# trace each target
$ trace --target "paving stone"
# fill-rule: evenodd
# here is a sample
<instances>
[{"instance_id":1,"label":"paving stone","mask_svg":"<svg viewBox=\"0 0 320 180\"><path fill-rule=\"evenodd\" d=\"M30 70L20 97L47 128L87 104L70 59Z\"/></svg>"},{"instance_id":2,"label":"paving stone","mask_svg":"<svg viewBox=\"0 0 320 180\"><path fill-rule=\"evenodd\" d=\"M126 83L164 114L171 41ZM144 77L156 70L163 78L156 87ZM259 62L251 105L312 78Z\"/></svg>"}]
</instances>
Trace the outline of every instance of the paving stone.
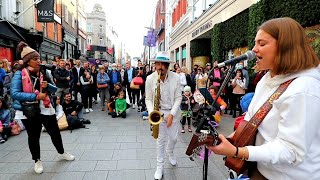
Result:
<instances>
[{"instance_id":1,"label":"paving stone","mask_svg":"<svg viewBox=\"0 0 320 180\"><path fill-rule=\"evenodd\" d=\"M54 148L53 150L55 151L41 151L40 155L40 159L43 161L53 161L58 154L58 153ZM33 160L32 161L32 156L30 152L27 152L23 155L26 155L18 162L32 162Z\"/></svg>"},{"instance_id":2,"label":"paving stone","mask_svg":"<svg viewBox=\"0 0 320 180\"><path fill-rule=\"evenodd\" d=\"M137 159L149 159L156 158L156 153L157 153L156 149L139 149L135 150L137 151Z\"/></svg>"},{"instance_id":3,"label":"paving stone","mask_svg":"<svg viewBox=\"0 0 320 180\"><path fill-rule=\"evenodd\" d=\"M85 151L80 159L81 160L111 160L113 156L114 151L112 150L89 150Z\"/></svg>"},{"instance_id":4,"label":"paving stone","mask_svg":"<svg viewBox=\"0 0 320 180\"><path fill-rule=\"evenodd\" d=\"M108 177L107 180L129 180L127 179L134 180L145 180L145 171L143 170L122 170L118 171L109 171Z\"/></svg>"},{"instance_id":5,"label":"paving stone","mask_svg":"<svg viewBox=\"0 0 320 180\"><path fill-rule=\"evenodd\" d=\"M117 136L107 136L103 135L101 141L101 143L110 142L117 142Z\"/></svg>"},{"instance_id":6,"label":"paving stone","mask_svg":"<svg viewBox=\"0 0 320 180\"><path fill-rule=\"evenodd\" d=\"M120 149L120 143L117 143L113 142L111 143L98 143L93 145L92 149L97 150L101 150Z\"/></svg>"},{"instance_id":7,"label":"paving stone","mask_svg":"<svg viewBox=\"0 0 320 180\"><path fill-rule=\"evenodd\" d=\"M113 155L112 160L122 160L137 159L137 150L135 149L129 149L125 150L115 150Z\"/></svg>"},{"instance_id":8,"label":"paving stone","mask_svg":"<svg viewBox=\"0 0 320 180\"><path fill-rule=\"evenodd\" d=\"M28 171L29 169L33 168L34 163L17 163L13 162L15 163L8 163L0 169L0 173L24 173Z\"/></svg>"},{"instance_id":9,"label":"paving stone","mask_svg":"<svg viewBox=\"0 0 320 180\"><path fill-rule=\"evenodd\" d=\"M93 171L95 169L97 162L98 161L72 161L74 162L70 162L69 166L67 167L65 171L72 171L76 172L81 171Z\"/></svg>"},{"instance_id":10,"label":"paving stone","mask_svg":"<svg viewBox=\"0 0 320 180\"><path fill-rule=\"evenodd\" d=\"M83 180L106 180L108 176L108 171L94 171L92 172L86 172L84 177Z\"/></svg>"},{"instance_id":11,"label":"paving stone","mask_svg":"<svg viewBox=\"0 0 320 180\"><path fill-rule=\"evenodd\" d=\"M5 156L1 158L0 157L0 162L18 162L25 156L29 153L30 155L30 152L28 151L13 151L11 152Z\"/></svg>"},{"instance_id":12,"label":"paving stone","mask_svg":"<svg viewBox=\"0 0 320 180\"><path fill-rule=\"evenodd\" d=\"M98 161L96 166L95 169L96 170L98 171L103 170L103 171L108 170L115 170L117 169L117 165L118 161Z\"/></svg>"},{"instance_id":13,"label":"paving stone","mask_svg":"<svg viewBox=\"0 0 320 180\"><path fill-rule=\"evenodd\" d=\"M54 173L48 173L36 174L33 170L31 173L31 171L26 173L20 174L16 174L10 179L19 180L51 180L54 175ZM1 178L2 180L2 177Z\"/></svg>"},{"instance_id":14,"label":"paving stone","mask_svg":"<svg viewBox=\"0 0 320 180\"><path fill-rule=\"evenodd\" d=\"M99 143L101 141L101 137L100 135L98 136L79 136L79 137L76 142L77 143L85 143L85 144L89 143L93 144L95 143Z\"/></svg>"},{"instance_id":15,"label":"paving stone","mask_svg":"<svg viewBox=\"0 0 320 180\"><path fill-rule=\"evenodd\" d=\"M62 172L58 174L55 174L52 179L57 180L82 180L85 174L85 172Z\"/></svg>"},{"instance_id":16,"label":"paving stone","mask_svg":"<svg viewBox=\"0 0 320 180\"><path fill-rule=\"evenodd\" d=\"M65 171L65 169L69 166L70 162L71 161L60 161L50 162L42 161L43 166L44 168L44 172L57 173Z\"/></svg>"},{"instance_id":17,"label":"paving stone","mask_svg":"<svg viewBox=\"0 0 320 180\"><path fill-rule=\"evenodd\" d=\"M142 145L141 144L143 143L121 143L120 145L120 149L140 149Z\"/></svg>"},{"instance_id":18,"label":"paving stone","mask_svg":"<svg viewBox=\"0 0 320 180\"><path fill-rule=\"evenodd\" d=\"M120 143L127 142L137 142L137 140L136 136L118 136L117 138L117 142L122 142Z\"/></svg>"},{"instance_id":19,"label":"paving stone","mask_svg":"<svg viewBox=\"0 0 320 180\"><path fill-rule=\"evenodd\" d=\"M145 169L150 169L150 164L149 160L120 160L118 161L117 170L128 170Z\"/></svg>"},{"instance_id":20,"label":"paving stone","mask_svg":"<svg viewBox=\"0 0 320 180\"><path fill-rule=\"evenodd\" d=\"M93 145L93 144L86 143L84 144L80 143L82 144L77 144L74 149L81 150L88 150L92 149Z\"/></svg>"}]
</instances>

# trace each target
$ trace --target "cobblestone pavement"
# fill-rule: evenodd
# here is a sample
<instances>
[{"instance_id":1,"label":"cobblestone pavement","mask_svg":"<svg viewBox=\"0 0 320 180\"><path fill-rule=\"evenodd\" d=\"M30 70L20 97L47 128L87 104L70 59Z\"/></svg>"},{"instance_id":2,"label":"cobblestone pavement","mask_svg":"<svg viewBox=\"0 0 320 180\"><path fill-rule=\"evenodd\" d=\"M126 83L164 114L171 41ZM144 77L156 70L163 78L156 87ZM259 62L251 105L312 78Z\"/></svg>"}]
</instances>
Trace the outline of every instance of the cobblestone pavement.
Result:
<instances>
[{"instance_id":1,"label":"cobblestone pavement","mask_svg":"<svg viewBox=\"0 0 320 180\"><path fill-rule=\"evenodd\" d=\"M61 132L63 140L65 151L72 153L76 157L75 161L69 162L60 159L47 133L43 132L41 136L41 160L43 161L44 173L40 175L36 174L33 170L34 163L28 148L26 131L24 131L18 136L12 137L6 142L0 145L0 180L14 179L29 180L39 179L44 180L48 179L63 180L128 180L152 180L156 166L156 142L150 134L148 121L142 119L136 109L129 109L127 115L126 119L119 118L113 119L107 113L100 110L99 105L95 105L94 111L84 116L91 120L92 124L87 125L87 129L78 129L71 132L67 130ZM176 145L175 154L177 157L177 165L173 168L169 163L167 158L166 161L163 180L202 180L202 161L198 159L191 161L185 154L186 148L189 143L192 134L187 132L184 134L179 133L178 141ZM209 162L209 167L208 180L222 180L227 179L227 172L221 156L211 155ZM229 115L225 115L222 120L218 129L220 133L227 135L232 132L233 124L234 120Z\"/></svg>"}]
</instances>

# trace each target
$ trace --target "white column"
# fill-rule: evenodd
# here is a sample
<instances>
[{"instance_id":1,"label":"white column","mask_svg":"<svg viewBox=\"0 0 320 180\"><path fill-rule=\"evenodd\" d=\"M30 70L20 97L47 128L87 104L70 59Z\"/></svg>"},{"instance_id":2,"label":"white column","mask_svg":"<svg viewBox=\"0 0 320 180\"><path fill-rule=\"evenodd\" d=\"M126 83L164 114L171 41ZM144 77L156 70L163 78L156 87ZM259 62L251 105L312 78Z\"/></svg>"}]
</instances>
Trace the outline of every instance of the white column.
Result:
<instances>
[{"instance_id":1,"label":"white column","mask_svg":"<svg viewBox=\"0 0 320 180\"><path fill-rule=\"evenodd\" d=\"M192 58L190 56L190 42L187 38L186 47L186 66L189 70L190 72L192 69Z\"/></svg>"},{"instance_id":2,"label":"white column","mask_svg":"<svg viewBox=\"0 0 320 180\"><path fill-rule=\"evenodd\" d=\"M183 47L179 46L179 65L181 68L182 64L182 48Z\"/></svg>"}]
</instances>

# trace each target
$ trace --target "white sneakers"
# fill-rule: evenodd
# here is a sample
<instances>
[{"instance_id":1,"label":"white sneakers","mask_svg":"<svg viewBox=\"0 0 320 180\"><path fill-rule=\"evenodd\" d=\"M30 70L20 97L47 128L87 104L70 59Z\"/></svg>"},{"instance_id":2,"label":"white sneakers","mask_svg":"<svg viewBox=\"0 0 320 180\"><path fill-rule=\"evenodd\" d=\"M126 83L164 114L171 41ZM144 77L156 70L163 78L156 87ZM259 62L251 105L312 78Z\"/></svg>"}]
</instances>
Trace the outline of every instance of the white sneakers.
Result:
<instances>
[{"instance_id":1,"label":"white sneakers","mask_svg":"<svg viewBox=\"0 0 320 180\"><path fill-rule=\"evenodd\" d=\"M93 112L93 109L91 108L88 109L90 110L88 111Z\"/></svg>"},{"instance_id":2,"label":"white sneakers","mask_svg":"<svg viewBox=\"0 0 320 180\"><path fill-rule=\"evenodd\" d=\"M34 166L34 171L38 174L44 173L43 172L43 167L42 162L41 160L37 160L37 161ZM61 158L68 161L72 161L76 158L74 156L67 152L62 153L64 154L60 154Z\"/></svg>"},{"instance_id":3,"label":"white sneakers","mask_svg":"<svg viewBox=\"0 0 320 180\"><path fill-rule=\"evenodd\" d=\"M90 112L89 109L85 109L85 113L89 113Z\"/></svg>"},{"instance_id":4,"label":"white sneakers","mask_svg":"<svg viewBox=\"0 0 320 180\"><path fill-rule=\"evenodd\" d=\"M65 153L61 154L61 157L66 160L71 161L72 161L76 158L74 156L67 152L63 152Z\"/></svg>"},{"instance_id":5,"label":"white sneakers","mask_svg":"<svg viewBox=\"0 0 320 180\"><path fill-rule=\"evenodd\" d=\"M169 161L172 166L175 166L177 163L176 157L173 155L169 155Z\"/></svg>"},{"instance_id":6,"label":"white sneakers","mask_svg":"<svg viewBox=\"0 0 320 180\"><path fill-rule=\"evenodd\" d=\"M43 172L43 168L41 160L39 160L35 163L34 170L37 174L41 174Z\"/></svg>"},{"instance_id":7,"label":"white sneakers","mask_svg":"<svg viewBox=\"0 0 320 180\"><path fill-rule=\"evenodd\" d=\"M132 108L135 109L135 104L132 104Z\"/></svg>"},{"instance_id":8,"label":"white sneakers","mask_svg":"<svg viewBox=\"0 0 320 180\"><path fill-rule=\"evenodd\" d=\"M158 166L154 175L154 179L157 180L158 180L162 179L163 173L163 167L160 167Z\"/></svg>"}]
</instances>

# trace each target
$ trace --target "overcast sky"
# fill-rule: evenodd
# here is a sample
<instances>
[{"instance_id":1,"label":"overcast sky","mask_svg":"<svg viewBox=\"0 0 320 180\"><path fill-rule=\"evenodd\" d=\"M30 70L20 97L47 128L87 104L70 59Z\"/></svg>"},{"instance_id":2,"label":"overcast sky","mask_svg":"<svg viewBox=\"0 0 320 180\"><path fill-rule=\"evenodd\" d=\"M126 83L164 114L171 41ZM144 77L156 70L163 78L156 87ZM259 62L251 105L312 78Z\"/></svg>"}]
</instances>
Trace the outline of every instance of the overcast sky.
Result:
<instances>
[{"instance_id":1,"label":"overcast sky","mask_svg":"<svg viewBox=\"0 0 320 180\"><path fill-rule=\"evenodd\" d=\"M86 11L91 12L95 3L100 3L103 7L107 17L107 22L112 26L118 34L121 41L125 43L127 51L131 57L140 56L144 49L143 42L143 36L147 35L147 30L145 26L150 27L157 0L89 0L86 6Z\"/></svg>"}]
</instances>

